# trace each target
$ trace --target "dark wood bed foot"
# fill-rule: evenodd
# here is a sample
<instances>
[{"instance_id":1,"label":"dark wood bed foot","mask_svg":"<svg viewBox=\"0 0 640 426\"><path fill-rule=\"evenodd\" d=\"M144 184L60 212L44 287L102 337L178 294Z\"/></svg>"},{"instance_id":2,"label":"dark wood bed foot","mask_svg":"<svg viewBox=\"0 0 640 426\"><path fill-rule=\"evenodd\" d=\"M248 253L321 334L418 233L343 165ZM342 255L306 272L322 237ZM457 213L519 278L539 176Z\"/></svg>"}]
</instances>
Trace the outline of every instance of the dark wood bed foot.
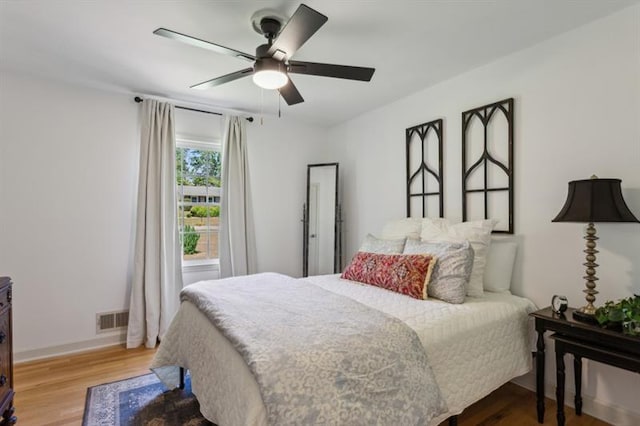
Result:
<instances>
[{"instance_id":1,"label":"dark wood bed foot","mask_svg":"<svg viewBox=\"0 0 640 426\"><path fill-rule=\"evenodd\" d=\"M457 426L458 424L458 419L457 415L455 415L450 417L449 418L449 426Z\"/></svg>"},{"instance_id":2,"label":"dark wood bed foot","mask_svg":"<svg viewBox=\"0 0 640 426\"><path fill-rule=\"evenodd\" d=\"M182 367L180 367L179 370L180 377L179 382L179 387L180 389L184 389L185 387L185 369Z\"/></svg>"}]
</instances>

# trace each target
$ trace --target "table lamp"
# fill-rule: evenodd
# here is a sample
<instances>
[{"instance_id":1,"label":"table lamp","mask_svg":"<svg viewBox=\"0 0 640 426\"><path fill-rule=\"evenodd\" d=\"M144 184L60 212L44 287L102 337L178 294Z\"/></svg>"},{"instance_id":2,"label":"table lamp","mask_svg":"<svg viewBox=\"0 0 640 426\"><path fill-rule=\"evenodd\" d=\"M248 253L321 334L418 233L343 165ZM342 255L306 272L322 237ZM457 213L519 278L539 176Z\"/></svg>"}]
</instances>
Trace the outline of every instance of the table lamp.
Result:
<instances>
[{"instance_id":1,"label":"table lamp","mask_svg":"<svg viewBox=\"0 0 640 426\"><path fill-rule=\"evenodd\" d=\"M552 222L571 222L588 223L585 236L586 244L586 263L582 264L586 267L586 276L582 277L586 280L585 298L588 304L573 312L574 319L587 322L595 322L594 316L596 308L593 304L596 299L596 283L598 279L595 274L596 262L596 232L594 223L601 222L639 222L627 206L622 196L620 179L602 179L594 175L590 179L571 181L568 185L568 196L563 208Z\"/></svg>"}]
</instances>

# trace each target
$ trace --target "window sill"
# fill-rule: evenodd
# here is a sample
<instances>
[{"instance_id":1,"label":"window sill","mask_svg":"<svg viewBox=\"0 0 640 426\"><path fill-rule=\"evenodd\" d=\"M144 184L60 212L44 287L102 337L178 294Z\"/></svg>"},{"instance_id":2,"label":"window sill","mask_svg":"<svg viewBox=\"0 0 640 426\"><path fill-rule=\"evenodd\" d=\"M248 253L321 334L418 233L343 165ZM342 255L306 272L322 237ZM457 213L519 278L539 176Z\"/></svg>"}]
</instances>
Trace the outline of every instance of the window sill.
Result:
<instances>
[{"instance_id":1,"label":"window sill","mask_svg":"<svg viewBox=\"0 0 640 426\"><path fill-rule=\"evenodd\" d=\"M182 269L183 273L200 272L215 271L219 271L219 259L208 259L206 260L195 260L183 261L182 265Z\"/></svg>"}]
</instances>

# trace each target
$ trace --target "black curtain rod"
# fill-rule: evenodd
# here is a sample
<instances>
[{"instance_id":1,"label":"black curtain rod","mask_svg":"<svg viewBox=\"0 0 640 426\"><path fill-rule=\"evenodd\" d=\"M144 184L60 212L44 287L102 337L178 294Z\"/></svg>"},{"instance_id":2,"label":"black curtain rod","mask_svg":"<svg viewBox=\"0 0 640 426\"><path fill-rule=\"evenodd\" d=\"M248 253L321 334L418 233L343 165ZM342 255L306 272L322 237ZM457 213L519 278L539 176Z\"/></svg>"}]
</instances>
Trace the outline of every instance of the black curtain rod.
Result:
<instances>
[{"instance_id":1,"label":"black curtain rod","mask_svg":"<svg viewBox=\"0 0 640 426\"><path fill-rule=\"evenodd\" d=\"M221 113L209 111L202 110L186 107L179 106L175 106L175 108L197 112L222 116L223 114ZM145 100L139 97L137 95L134 99L136 103L140 103L144 101ZM250 122L251 122L255 121L253 117L246 117L246 120Z\"/></svg>"}]
</instances>

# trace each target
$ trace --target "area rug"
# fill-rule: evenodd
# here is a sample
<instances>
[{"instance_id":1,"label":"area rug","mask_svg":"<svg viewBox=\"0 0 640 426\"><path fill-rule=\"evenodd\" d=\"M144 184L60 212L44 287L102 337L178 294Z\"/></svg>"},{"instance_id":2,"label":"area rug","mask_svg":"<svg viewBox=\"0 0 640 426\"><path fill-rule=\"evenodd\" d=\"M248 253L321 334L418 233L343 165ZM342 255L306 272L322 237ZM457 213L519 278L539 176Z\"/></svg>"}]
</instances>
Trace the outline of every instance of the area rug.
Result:
<instances>
[{"instance_id":1,"label":"area rug","mask_svg":"<svg viewBox=\"0 0 640 426\"><path fill-rule=\"evenodd\" d=\"M88 388L83 419L83 426L127 426L140 425L163 426L209 426L213 425L200 414L198 401L191 392L190 376L186 376L185 389L167 390L165 386L160 382L154 373L140 376Z\"/></svg>"}]
</instances>

